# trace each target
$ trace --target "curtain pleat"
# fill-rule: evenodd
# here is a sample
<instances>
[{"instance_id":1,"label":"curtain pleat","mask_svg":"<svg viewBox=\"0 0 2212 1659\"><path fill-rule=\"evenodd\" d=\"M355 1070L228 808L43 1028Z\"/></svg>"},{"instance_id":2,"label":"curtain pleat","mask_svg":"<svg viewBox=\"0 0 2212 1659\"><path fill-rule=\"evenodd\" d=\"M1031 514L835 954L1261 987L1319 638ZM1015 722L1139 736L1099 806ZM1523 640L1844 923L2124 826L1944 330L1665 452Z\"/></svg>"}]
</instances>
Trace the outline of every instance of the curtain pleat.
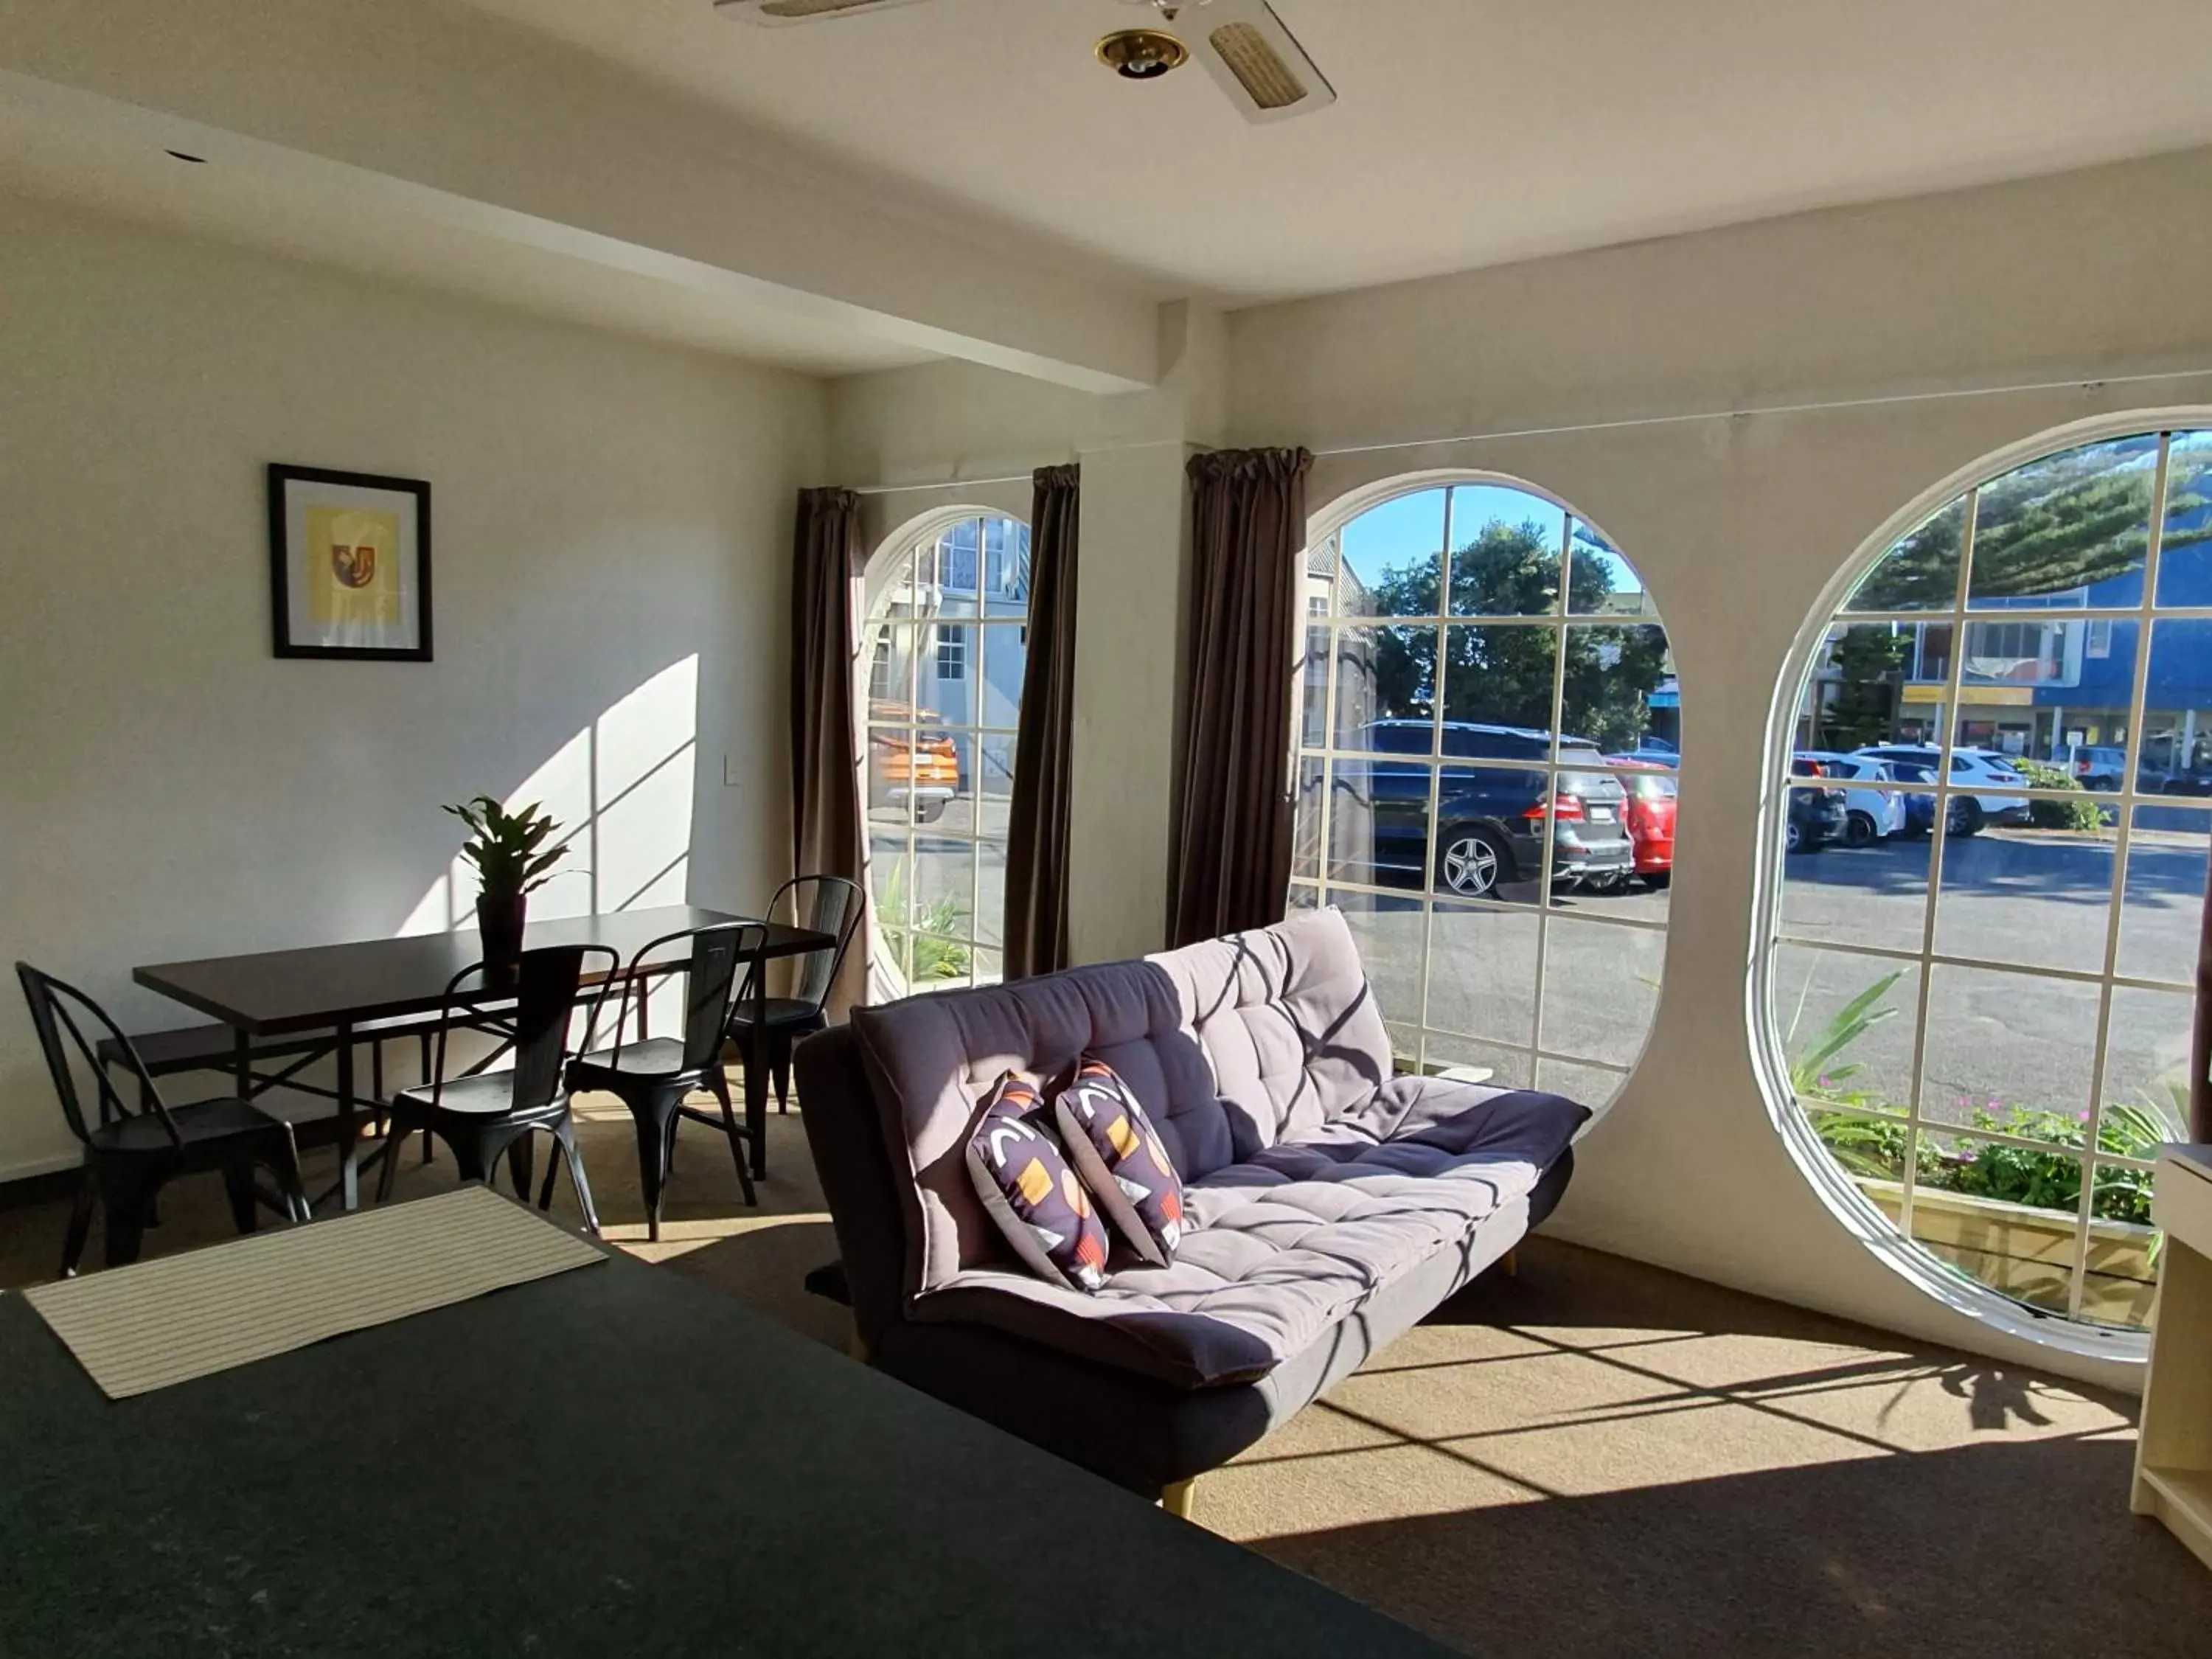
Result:
<instances>
[{"instance_id":1,"label":"curtain pleat","mask_svg":"<svg viewBox=\"0 0 2212 1659\"><path fill-rule=\"evenodd\" d=\"M862 563L857 494L840 488L800 490L794 530L790 744L793 873L836 875L865 884L863 829L859 790L859 756L854 704L857 665L857 583ZM857 937L830 988L827 1011L834 1021L865 999L866 982L866 939Z\"/></svg>"},{"instance_id":2,"label":"curtain pleat","mask_svg":"<svg viewBox=\"0 0 2212 1659\"><path fill-rule=\"evenodd\" d=\"M1069 863L1072 813L1072 761L1077 625L1077 569L1079 514L1079 469L1073 465L1038 469L1035 474L1030 538L1027 653L1021 700L1010 812L1006 873L1004 972L1010 981L1068 966Z\"/></svg>"},{"instance_id":3,"label":"curtain pleat","mask_svg":"<svg viewBox=\"0 0 2212 1659\"><path fill-rule=\"evenodd\" d=\"M1183 754L1170 881L1170 943L1178 945L1279 921L1285 913L1291 852L1292 802L1290 787L1291 683L1300 572L1298 556L1305 538L1305 481L1313 457L1302 449L1206 453L1188 463L1193 514L1194 579L1188 677L1184 702Z\"/></svg>"}]
</instances>

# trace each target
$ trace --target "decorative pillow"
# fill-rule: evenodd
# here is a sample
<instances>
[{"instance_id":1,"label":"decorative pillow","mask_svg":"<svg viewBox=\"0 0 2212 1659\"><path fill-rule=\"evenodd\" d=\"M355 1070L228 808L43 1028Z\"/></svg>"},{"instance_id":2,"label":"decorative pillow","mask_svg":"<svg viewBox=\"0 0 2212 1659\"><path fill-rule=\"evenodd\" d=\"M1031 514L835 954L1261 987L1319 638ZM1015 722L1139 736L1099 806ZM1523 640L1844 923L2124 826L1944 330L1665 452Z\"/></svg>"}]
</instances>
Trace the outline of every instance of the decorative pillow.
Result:
<instances>
[{"instance_id":1,"label":"decorative pillow","mask_svg":"<svg viewBox=\"0 0 2212 1659\"><path fill-rule=\"evenodd\" d=\"M1135 1097L1107 1062L1085 1055L1068 1085L1055 1096L1053 1109L1069 1159L1109 1219L1137 1253L1153 1266L1169 1266L1180 1239L1184 1213L1183 1188L1165 1147Z\"/></svg>"},{"instance_id":2,"label":"decorative pillow","mask_svg":"<svg viewBox=\"0 0 2212 1659\"><path fill-rule=\"evenodd\" d=\"M1087 1194L1055 1140L1033 1119L1042 1115L1037 1088L1010 1071L994 1086L964 1152L970 1178L984 1206L1016 1253L1037 1274L1052 1282L1090 1292L1106 1283L1107 1235Z\"/></svg>"}]
</instances>

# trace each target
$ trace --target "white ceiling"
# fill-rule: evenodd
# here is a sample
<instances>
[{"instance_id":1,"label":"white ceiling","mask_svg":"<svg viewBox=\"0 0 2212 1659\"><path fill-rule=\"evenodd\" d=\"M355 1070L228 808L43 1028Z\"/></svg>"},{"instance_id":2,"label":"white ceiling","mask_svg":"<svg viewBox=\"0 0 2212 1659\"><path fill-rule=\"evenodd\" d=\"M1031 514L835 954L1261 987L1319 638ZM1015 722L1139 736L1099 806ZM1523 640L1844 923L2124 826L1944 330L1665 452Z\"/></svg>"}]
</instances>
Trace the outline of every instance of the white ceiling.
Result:
<instances>
[{"instance_id":1,"label":"white ceiling","mask_svg":"<svg viewBox=\"0 0 2212 1659\"><path fill-rule=\"evenodd\" d=\"M1197 66L1152 84L1119 82L1091 59L1093 38L1136 20L1127 0L948 0L811 25L769 30L729 21L703 0L465 0L727 107L751 123L1000 222L1012 222L1170 293L1206 294L1233 302L1322 292L1837 204L2034 174L2212 142L2204 68L2212 33L2209 0L1273 0L1340 94L1334 109L1266 127L1247 125Z\"/></svg>"},{"instance_id":2,"label":"white ceiling","mask_svg":"<svg viewBox=\"0 0 2212 1659\"><path fill-rule=\"evenodd\" d=\"M731 273L556 226L354 167L0 71L0 188L52 198L255 246L364 275L416 283L557 318L817 374L854 373L927 361L933 355L881 336L805 296L780 297ZM173 160L171 147L204 155L204 166Z\"/></svg>"}]
</instances>

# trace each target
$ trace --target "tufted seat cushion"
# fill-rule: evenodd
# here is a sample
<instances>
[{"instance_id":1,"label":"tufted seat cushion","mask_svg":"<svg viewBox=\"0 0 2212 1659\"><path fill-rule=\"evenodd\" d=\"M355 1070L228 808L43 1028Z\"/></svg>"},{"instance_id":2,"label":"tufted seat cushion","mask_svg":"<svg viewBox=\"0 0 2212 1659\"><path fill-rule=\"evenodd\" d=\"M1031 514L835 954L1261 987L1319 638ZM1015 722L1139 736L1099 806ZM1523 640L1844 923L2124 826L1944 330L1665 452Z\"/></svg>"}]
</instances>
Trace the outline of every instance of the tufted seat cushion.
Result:
<instances>
[{"instance_id":1,"label":"tufted seat cushion","mask_svg":"<svg viewBox=\"0 0 2212 1659\"><path fill-rule=\"evenodd\" d=\"M996 1267L965 1270L914 1307L916 1318L974 1320L1187 1388L1255 1381L1299 1354L1382 1291L1444 1251L1462 1250L1486 1221L1525 1197L1589 1115L1583 1107L1557 1096L1407 1077L1385 1084L1351 1112L1207 1174L1187 1189L1191 1231L1170 1267L1123 1266L1097 1293L1082 1296Z\"/></svg>"}]
</instances>

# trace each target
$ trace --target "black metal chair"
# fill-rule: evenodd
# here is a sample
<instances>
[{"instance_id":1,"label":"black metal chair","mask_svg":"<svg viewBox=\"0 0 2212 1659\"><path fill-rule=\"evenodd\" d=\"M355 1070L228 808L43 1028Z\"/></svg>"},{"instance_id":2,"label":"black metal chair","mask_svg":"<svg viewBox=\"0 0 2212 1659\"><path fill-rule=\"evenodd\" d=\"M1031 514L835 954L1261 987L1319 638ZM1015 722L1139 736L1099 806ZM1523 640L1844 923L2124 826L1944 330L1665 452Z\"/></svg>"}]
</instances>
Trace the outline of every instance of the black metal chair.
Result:
<instances>
[{"instance_id":1,"label":"black metal chair","mask_svg":"<svg viewBox=\"0 0 2212 1659\"><path fill-rule=\"evenodd\" d=\"M610 982L621 964L618 954L605 945L549 946L525 951L514 965L476 964L455 975L443 994L447 1018L438 1030L434 1071L429 1083L398 1091L381 1108L389 1118L377 1201L388 1199L397 1174L399 1147L415 1129L445 1140L455 1157L462 1181L489 1181L504 1154L519 1196L527 1200L531 1179L531 1135L540 1131L554 1138L561 1156L549 1160L538 1205L549 1210L562 1161L566 1162L586 1225L595 1234L599 1227L574 1131L568 1092L562 1085L570 1023L591 963L605 969L587 1018L582 1048L590 1048ZM485 1000L512 1000L513 1066L447 1076L447 1033L453 1024L468 1024L467 1011Z\"/></svg>"},{"instance_id":2,"label":"black metal chair","mask_svg":"<svg viewBox=\"0 0 2212 1659\"><path fill-rule=\"evenodd\" d=\"M769 921L781 920L787 897L789 921L799 926L836 937L836 949L816 951L798 960L791 996L767 998L765 1029L762 1034L765 1060L781 1111L787 1111L792 1054L799 1037L826 1028L825 1003L837 972L856 933L863 910L861 888L848 878L818 874L793 878L778 889L765 915ZM736 1000L729 1035L742 1048L750 1041L755 989L750 978ZM763 973L767 964L757 963L752 973Z\"/></svg>"},{"instance_id":3,"label":"black metal chair","mask_svg":"<svg viewBox=\"0 0 2212 1659\"><path fill-rule=\"evenodd\" d=\"M758 957L766 929L757 922L729 922L671 933L642 947L631 959L614 1026L615 1047L573 1060L566 1072L571 1091L605 1091L620 1097L634 1117L639 1149L641 1181L651 1239L659 1240L662 1205L678 1126L687 1117L722 1131L728 1137L745 1202L758 1203L746 1157L747 1133L738 1121L722 1059L738 963ZM683 1036L623 1040L632 988L644 997L649 975L678 971L686 975ZM719 1103L720 1121L684 1103L687 1095L702 1088L712 1092ZM686 962L653 963L654 953L688 939L690 956Z\"/></svg>"},{"instance_id":4,"label":"black metal chair","mask_svg":"<svg viewBox=\"0 0 2212 1659\"><path fill-rule=\"evenodd\" d=\"M15 963L40 1043L70 1129L82 1145L82 1174L66 1230L61 1273L73 1276L88 1239L95 1198L105 1211L105 1260L111 1267L137 1260L160 1188L178 1175L218 1170L222 1176L234 1222L241 1234L255 1231L258 1202L298 1223L309 1219L291 1126L240 1098L221 1097L171 1108L131 1041L99 1005L85 994L20 961ZM99 1055L101 1047L118 1058L137 1084L139 1104L126 1103ZM97 1121L87 1119L71 1050L97 1089ZM274 1194L258 1186L253 1173L257 1165L270 1171L277 1185ZM87 1022L99 1028L88 1037Z\"/></svg>"}]
</instances>

